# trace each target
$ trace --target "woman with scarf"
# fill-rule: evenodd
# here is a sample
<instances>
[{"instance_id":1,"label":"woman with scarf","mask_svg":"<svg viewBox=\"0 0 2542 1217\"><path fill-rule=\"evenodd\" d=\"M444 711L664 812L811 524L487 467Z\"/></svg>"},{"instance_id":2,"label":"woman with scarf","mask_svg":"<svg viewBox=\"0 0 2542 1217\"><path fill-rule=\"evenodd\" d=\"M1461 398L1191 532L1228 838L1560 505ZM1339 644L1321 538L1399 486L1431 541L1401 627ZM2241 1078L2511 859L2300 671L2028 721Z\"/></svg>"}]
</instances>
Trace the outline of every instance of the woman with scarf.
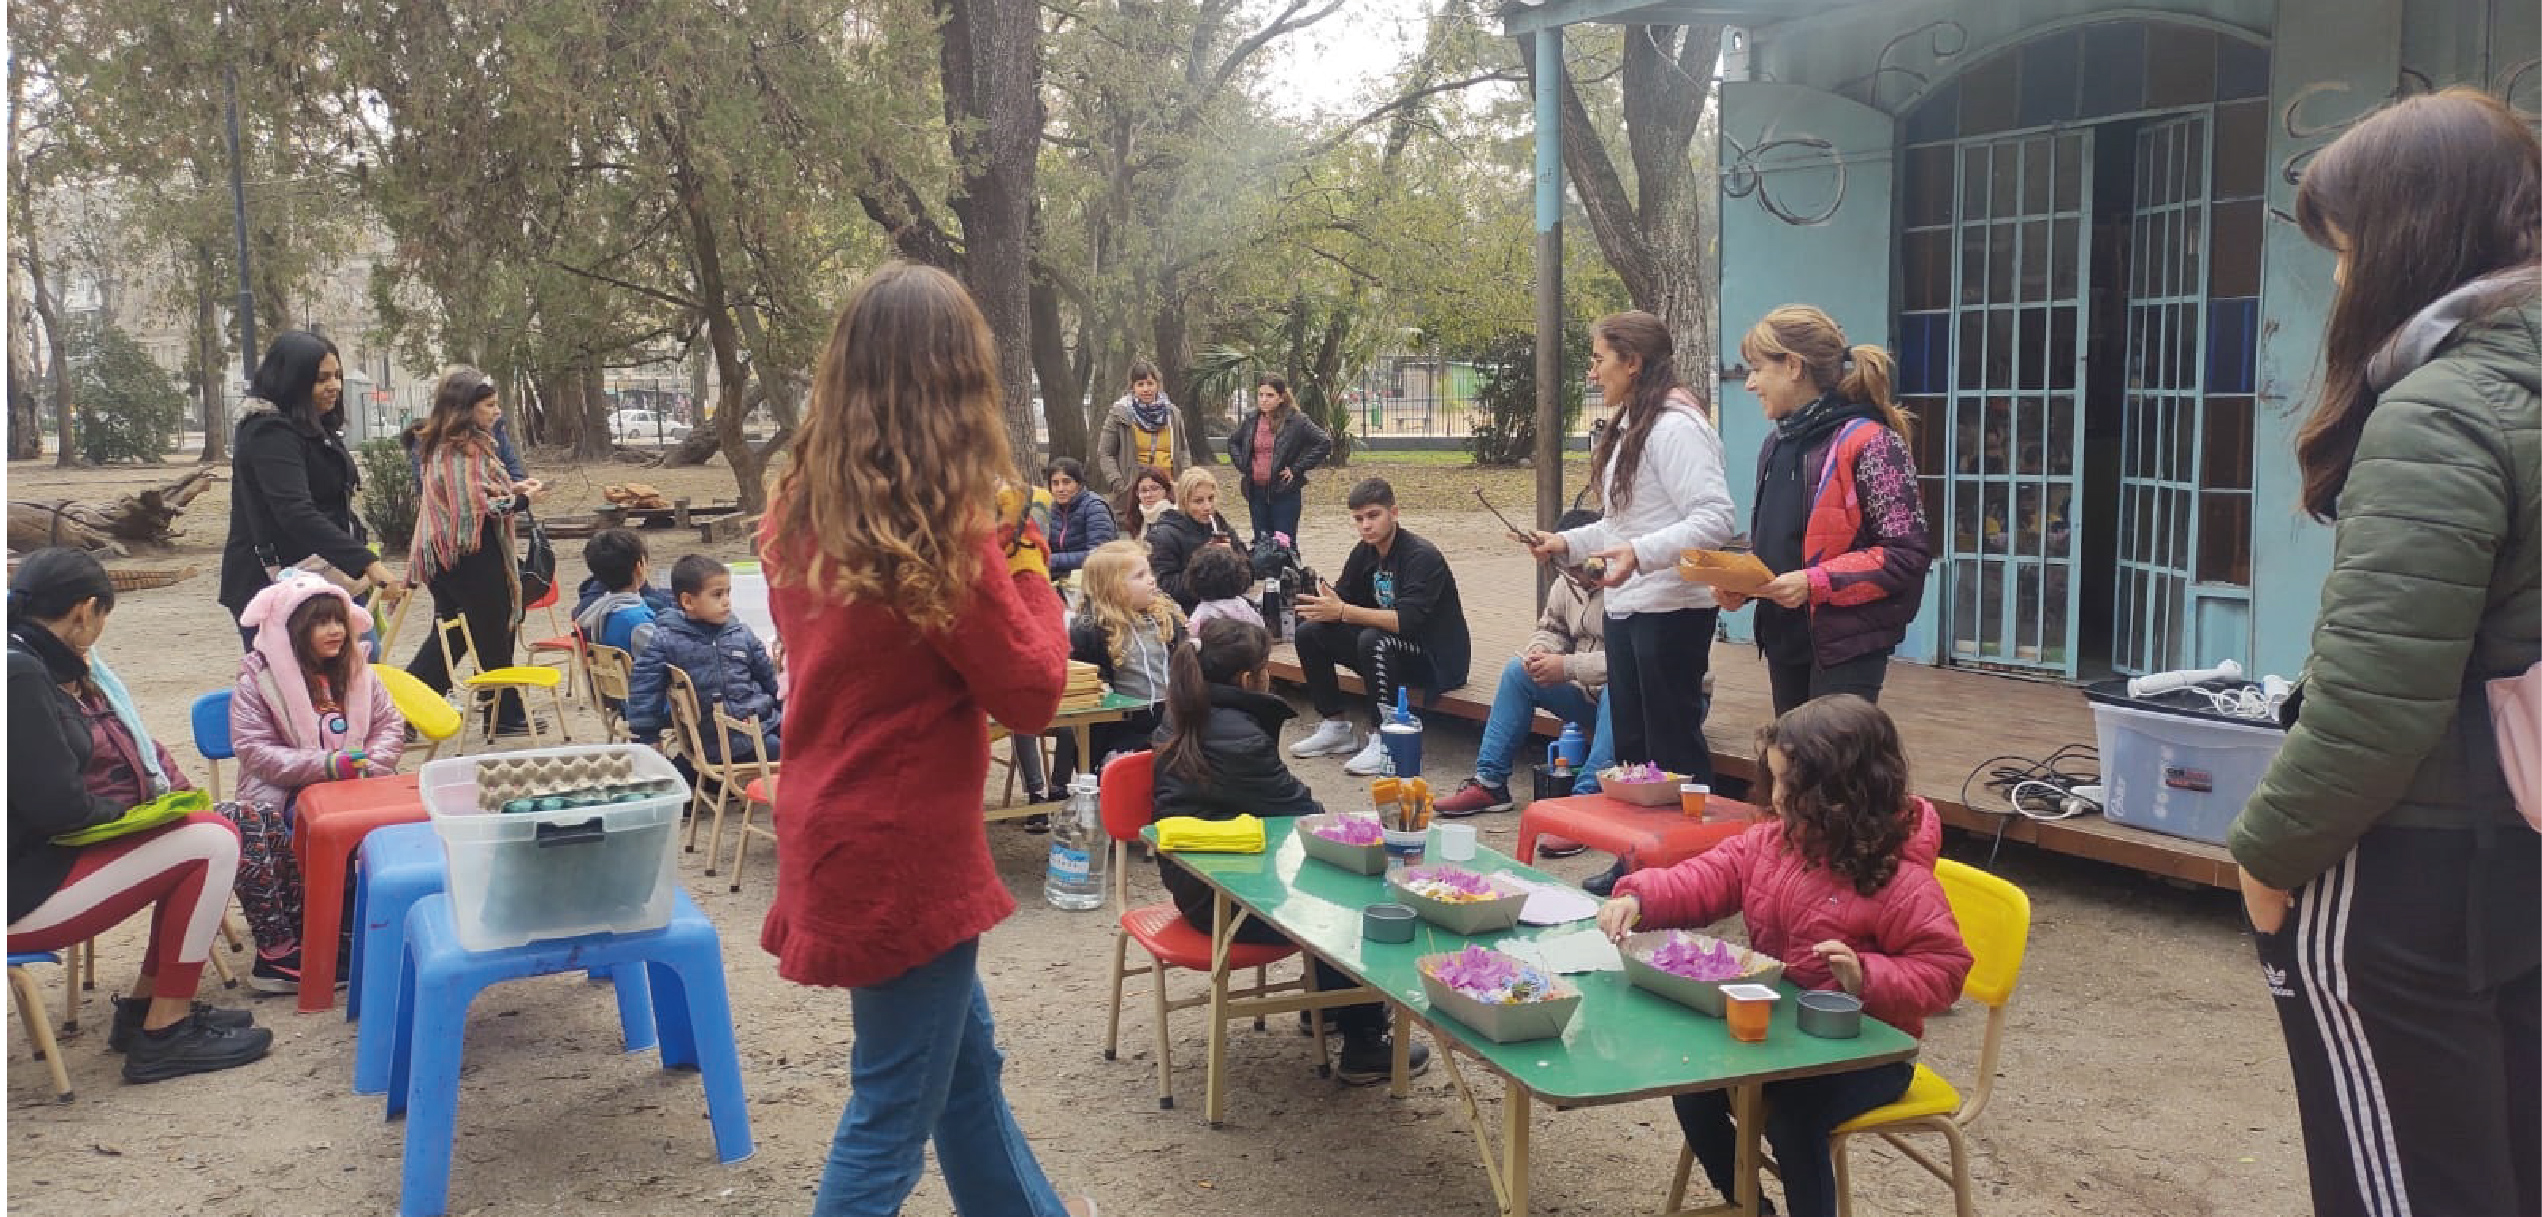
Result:
<instances>
[{"instance_id":1,"label":"woman with scarf","mask_svg":"<svg viewBox=\"0 0 2542 1217\"><path fill-rule=\"evenodd\" d=\"M265 1055L273 1037L244 1010L217 1009L193 1000L240 863L239 834L197 794L190 800L197 808L171 823L81 844L63 840L113 824L144 804L187 801L188 787L173 758L150 738L127 691L94 650L116 600L111 580L96 559L73 549L51 547L25 557L8 591L8 945L11 952L63 950L112 928L146 906L155 906L139 979L127 997L116 999L106 1047L126 1055L123 1074L128 1082L150 1082L247 1064Z\"/></svg>"},{"instance_id":2,"label":"woman with scarf","mask_svg":"<svg viewBox=\"0 0 2542 1217\"><path fill-rule=\"evenodd\" d=\"M1752 368L1745 383L1775 427L1761 448L1750 533L1755 555L1777 576L1757 592L1754 634L1767 665L1776 716L1818 697L1846 692L1876 703L1890 656L1918 611L1931 553L1908 439L1912 420L1891 396L1894 366L1888 353L1875 346L1851 346L1832 318L1812 305L1787 305L1767 313L1741 341L1741 359ZM1725 611L1740 608L1752 598L1724 592L1718 596Z\"/></svg>"},{"instance_id":3,"label":"woman with scarf","mask_svg":"<svg viewBox=\"0 0 2542 1217\"><path fill-rule=\"evenodd\" d=\"M543 489L536 482L513 479L501 463L491 431L502 415L495 385L481 370L463 366L444 374L435 391L433 410L411 440L423 474L407 579L430 587L436 623L464 614L480 671L512 665L519 597L514 515ZM453 684L439 636L428 636L407 669L429 688L445 694ZM494 734L526 732L528 715L513 691L503 693Z\"/></svg>"},{"instance_id":4,"label":"woman with scarf","mask_svg":"<svg viewBox=\"0 0 2542 1217\"><path fill-rule=\"evenodd\" d=\"M1158 368L1143 358L1130 365L1130 390L1113 404L1098 441L1098 459L1107 487L1117 492L1131 487L1133 480L1144 467L1164 469L1171 478L1192 464L1185 431L1176 408L1164 393Z\"/></svg>"}]
</instances>

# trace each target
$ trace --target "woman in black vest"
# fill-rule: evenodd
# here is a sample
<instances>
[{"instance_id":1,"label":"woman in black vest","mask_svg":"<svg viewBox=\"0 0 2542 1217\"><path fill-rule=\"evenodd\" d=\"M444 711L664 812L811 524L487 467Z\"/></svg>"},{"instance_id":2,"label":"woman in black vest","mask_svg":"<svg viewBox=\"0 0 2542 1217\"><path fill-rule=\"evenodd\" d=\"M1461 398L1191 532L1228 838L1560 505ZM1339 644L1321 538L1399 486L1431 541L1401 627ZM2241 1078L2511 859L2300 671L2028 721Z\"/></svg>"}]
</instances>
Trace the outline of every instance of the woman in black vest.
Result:
<instances>
[{"instance_id":1,"label":"woman in black vest","mask_svg":"<svg viewBox=\"0 0 2542 1217\"><path fill-rule=\"evenodd\" d=\"M223 551L219 600L235 620L258 591L271 582L270 570L318 557L349 577L363 578L393 597L400 591L395 577L370 549L351 502L359 483L358 469L335 429L341 423L342 365L334 344L317 334L296 330L283 333L268 347L244 401L232 444L232 498L229 533ZM243 646L253 649L256 630L241 628Z\"/></svg>"}]
</instances>

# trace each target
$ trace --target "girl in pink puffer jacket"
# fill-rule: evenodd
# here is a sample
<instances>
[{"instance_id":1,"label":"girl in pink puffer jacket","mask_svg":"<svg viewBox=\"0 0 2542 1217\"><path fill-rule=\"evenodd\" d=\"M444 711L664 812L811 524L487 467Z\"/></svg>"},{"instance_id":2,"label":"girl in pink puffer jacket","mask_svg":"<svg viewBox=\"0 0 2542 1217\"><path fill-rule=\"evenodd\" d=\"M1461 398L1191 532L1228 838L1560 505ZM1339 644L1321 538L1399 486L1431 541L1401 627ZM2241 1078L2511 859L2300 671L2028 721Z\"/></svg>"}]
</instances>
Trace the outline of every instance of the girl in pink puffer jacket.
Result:
<instances>
[{"instance_id":1,"label":"girl in pink puffer jacket","mask_svg":"<svg viewBox=\"0 0 2542 1217\"><path fill-rule=\"evenodd\" d=\"M1783 961L1785 976L1802 989L1840 988L1861 998L1868 1014L1920 1039L1924 1018L1952 1005L1973 961L1933 870L1939 823L1929 805L1907 793L1907 768L1894 725L1882 710L1853 695L1832 695L1804 703L1759 734L1766 778L1761 791L1779 816L1676 866L1638 871L1621 879L1599 916L1600 928L1618 939L1635 928L1700 927L1740 912L1753 949ZM1787 1205L1794 1217L1831 1217L1836 1212L1829 1136L1837 1125L1903 1096L1914 1074L1912 1061L1765 1084L1765 1134L1779 1167ZM1734 1195L1735 1132L1725 1091L1675 1096L1675 1106L1690 1145L1721 1195Z\"/></svg>"},{"instance_id":2,"label":"girl in pink puffer jacket","mask_svg":"<svg viewBox=\"0 0 2542 1217\"><path fill-rule=\"evenodd\" d=\"M370 629L370 616L337 586L313 575L291 574L256 595L241 616L241 625L258 630L256 645L243 659L231 702L231 739L239 764L237 801L222 808L239 827L242 841L238 885L259 950L249 983L262 992L289 992L298 988L301 879L289 845L297 795L303 788L326 781L394 773L405 743L406 724L385 687L368 668L360 637Z\"/></svg>"}]
</instances>

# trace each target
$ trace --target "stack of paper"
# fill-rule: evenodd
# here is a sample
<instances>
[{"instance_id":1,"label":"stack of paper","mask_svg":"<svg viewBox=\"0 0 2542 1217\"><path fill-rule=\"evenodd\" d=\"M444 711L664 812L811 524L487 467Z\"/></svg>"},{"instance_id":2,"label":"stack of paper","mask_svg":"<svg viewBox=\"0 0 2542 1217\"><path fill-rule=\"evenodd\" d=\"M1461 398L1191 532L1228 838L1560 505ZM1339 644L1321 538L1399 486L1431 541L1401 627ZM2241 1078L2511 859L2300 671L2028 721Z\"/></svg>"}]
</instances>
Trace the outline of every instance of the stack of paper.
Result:
<instances>
[{"instance_id":1,"label":"stack of paper","mask_svg":"<svg viewBox=\"0 0 2542 1217\"><path fill-rule=\"evenodd\" d=\"M1059 709L1063 712L1094 708L1101 700L1106 690L1094 665L1071 660L1067 666L1067 676Z\"/></svg>"}]
</instances>

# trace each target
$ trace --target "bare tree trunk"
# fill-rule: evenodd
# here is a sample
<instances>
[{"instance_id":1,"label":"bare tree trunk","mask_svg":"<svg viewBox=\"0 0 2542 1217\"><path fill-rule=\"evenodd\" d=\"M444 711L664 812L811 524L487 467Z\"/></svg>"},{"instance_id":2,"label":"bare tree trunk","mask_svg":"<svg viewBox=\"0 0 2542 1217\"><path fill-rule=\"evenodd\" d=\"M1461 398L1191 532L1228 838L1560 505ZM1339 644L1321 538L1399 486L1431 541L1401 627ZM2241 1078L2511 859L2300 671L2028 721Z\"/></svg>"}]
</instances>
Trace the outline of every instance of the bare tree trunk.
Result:
<instances>
[{"instance_id":1,"label":"bare tree trunk","mask_svg":"<svg viewBox=\"0 0 2542 1217\"><path fill-rule=\"evenodd\" d=\"M225 462L227 434L224 385L225 345L222 341L213 286L216 265L208 242L196 241L194 336L198 369L198 392L205 436L198 462L213 465Z\"/></svg>"},{"instance_id":2,"label":"bare tree trunk","mask_svg":"<svg viewBox=\"0 0 2542 1217\"><path fill-rule=\"evenodd\" d=\"M718 376L714 422L715 442L733 472L742 511L759 512L766 508L764 467L757 452L747 442L743 431L749 409L745 397L750 377L742 356L742 345L721 258L720 238L689 154L686 133L674 125L656 119L672 154L673 170L690 230L690 244L697 291Z\"/></svg>"},{"instance_id":3,"label":"bare tree trunk","mask_svg":"<svg viewBox=\"0 0 2542 1217\"><path fill-rule=\"evenodd\" d=\"M32 356L27 346L32 324L22 324L19 302L12 299L10 313L11 323L7 337L8 460L37 459L42 455L42 407L36 396L36 379Z\"/></svg>"},{"instance_id":4,"label":"bare tree trunk","mask_svg":"<svg viewBox=\"0 0 2542 1217\"><path fill-rule=\"evenodd\" d=\"M1032 0L936 0L942 18L940 62L952 152L964 175L952 202L963 232L962 277L996 337L1008 435L1015 461L1028 480L1041 461L1032 408L1032 322L1028 276L1032 251L1031 203L1045 116L1040 91L1042 30L1039 4Z\"/></svg>"},{"instance_id":5,"label":"bare tree trunk","mask_svg":"<svg viewBox=\"0 0 2542 1217\"><path fill-rule=\"evenodd\" d=\"M1189 365L1191 360L1187 312L1179 303L1168 303L1154 311L1151 330L1156 347L1154 354L1166 394L1183 413L1192 464L1213 466L1218 461L1208 438L1207 427L1211 415L1223 409L1224 402L1204 403L1194 399ZM1179 295L1173 278L1169 273L1159 298L1172 302Z\"/></svg>"},{"instance_id":6,"label":"bare tree trunk","mask_svg":"<svg viewBox=\"0 0 2542 1217\"><path fill-rule=\"evenodd\" d=\"M1089 462L1094 458L1085 408L1086 381L1080 370L1081 360L1071 354L1061 310L1060 292L1046 277L1036 274L1028 288L1033 368L1042 394L1050 436L1049 451L1053 457L1066 456ZM1084 352L1091 340L1081 330L1077 351ZM1091 317L1080 323L1090 328Z\"/></svg>"},{"instance_id":7,"label":"bare tree trunk","mask_svg":"<svg viewBox=\"0 0 2542 1217\"><path fill-rule=\"evenodd\" d=\"M75 443L74 403L74 376L68 362L67 338L58 303L51 293L47 273L33 233L22 233L22 265L27 273L34 306L45 333L57 431L56 467L72 467L79 464Z\"/></svg>"},{"instance_id":8,"label":"bare tree trunk","mask_svg":"<svg viewBox=\"0 0 2542 1217\"><path fill-rule=\"evenodd\" d=\"M1628 26L1621 77L1625 138L1636 177L1630 194L1570 75L1565 73L1560 136L1567 175L1601 249L1637 307L1658 315L1673 336L1677 373L1710 409L1716 390L1717 303L1704 197L1712 190L1709 171L1699 173L1694 138L1712 99L1722 30L1720 25ZM1532 77L1535 51L1532 39L1521 38L1518 47Z\"/></svg>"},{"instance_id":9,"label":"bare tree trunk","mask_svg":"<svg viewBox=\"0 0 2542 1217\"><path fill-rule=\"evenodd\" d=\"M613 445L611 430L612 404L605 391L603 377L597 357L591 357L579 368L577 396L564 408L580 413L581 428L572 452L575 460L603 460L610 455Z\"/></svg>"}]
</instances>

